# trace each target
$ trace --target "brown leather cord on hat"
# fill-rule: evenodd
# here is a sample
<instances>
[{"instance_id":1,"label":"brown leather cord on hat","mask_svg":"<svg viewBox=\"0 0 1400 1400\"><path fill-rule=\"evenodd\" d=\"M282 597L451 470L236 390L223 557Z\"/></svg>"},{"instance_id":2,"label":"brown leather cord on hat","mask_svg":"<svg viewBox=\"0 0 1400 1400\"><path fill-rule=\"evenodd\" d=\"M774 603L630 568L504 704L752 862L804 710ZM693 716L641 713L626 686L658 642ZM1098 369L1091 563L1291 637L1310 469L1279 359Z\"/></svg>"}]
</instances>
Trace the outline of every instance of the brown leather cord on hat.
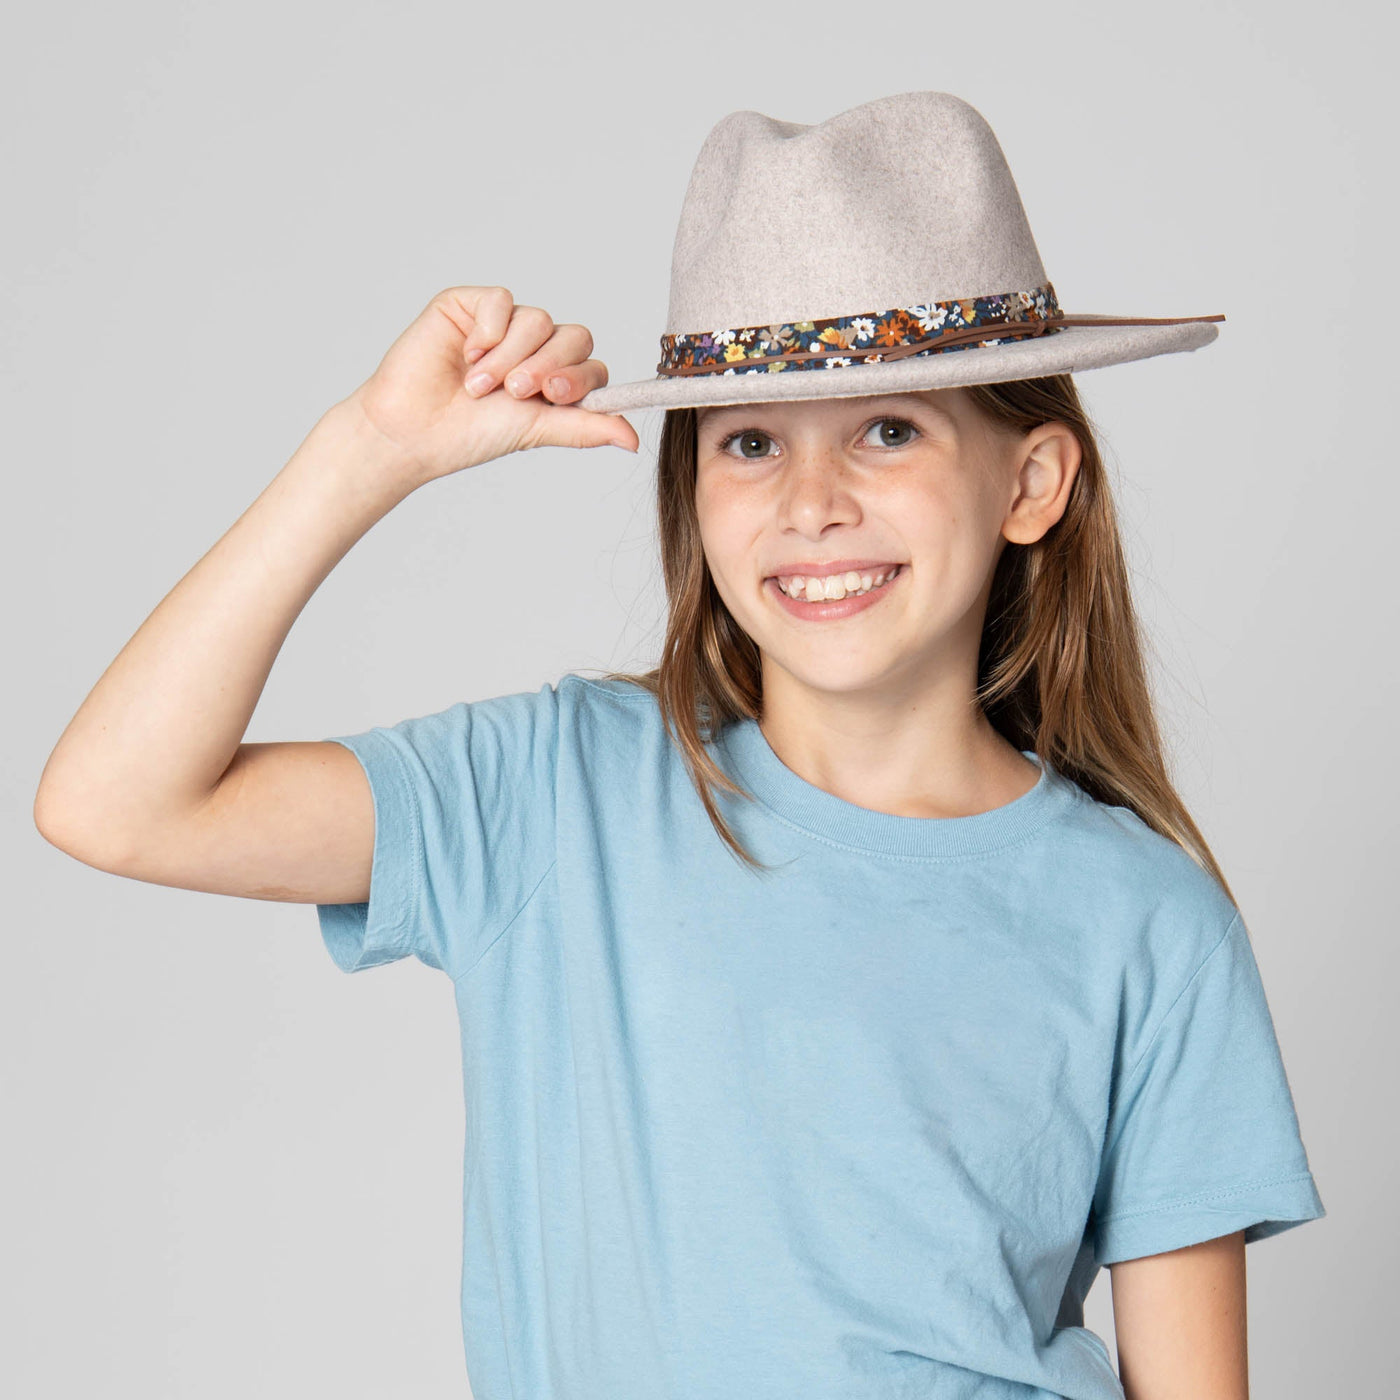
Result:
<instances>
[{"instance_id":1,"label":"brown leather cord on hat","mask_svg":"<svg viewBox=\"0 0 1400 1400\"><path fill-rule=\"evenodd\" d=\"M1124 317L1089 315L1063 315L1030 321L992 322L957 329L926 339L885 348L849 349L834 346L828 350L812 352L790 352L778 355L745 357L739 360L694 366L667 367L664 363L657 366L659 375L668 377L703 374L721 374L729 370L780 361L788 362L835 358L886 362L916 354L931 347L978 341L1036 338L1063 326L1165 325L1198 322L1222 322L1227 318L1222 314L1181 317Z\"/></svg>"}]
</instances>

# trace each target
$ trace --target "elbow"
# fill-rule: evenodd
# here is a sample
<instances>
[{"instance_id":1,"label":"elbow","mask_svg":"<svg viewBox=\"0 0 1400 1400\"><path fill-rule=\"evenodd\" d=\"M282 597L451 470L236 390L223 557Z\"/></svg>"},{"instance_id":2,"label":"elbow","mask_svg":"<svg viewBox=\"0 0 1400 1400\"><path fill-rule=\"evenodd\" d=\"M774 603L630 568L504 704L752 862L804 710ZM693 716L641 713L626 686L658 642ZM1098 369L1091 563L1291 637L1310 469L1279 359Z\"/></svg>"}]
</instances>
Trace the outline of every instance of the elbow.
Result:
<instances>
[{"instance_id":1,"label":"elbow","mask_svg":"<svg viewBox=\"0 0 1400 1400\"><path fill-rule=\"evenodd\" d=\"M50 845L85 864L109 873L122 874L125 844L114 825L80 813L71 802L63 802L41 782L35 797L32 812L34 824L39 833Z\"/></svg>"},{"instance_id":2,"label":"elbow","mask_svg":"<svg viewBox=\"0 0 1400 1400\"><path fill-rule=\"evenodd\" d=\"M59 834L63 828L60 811L48 789L41 783L34 799L32 814L35 826L44 839L60 850L65 850L65 837Z\"/></svg>"}]
</instances>

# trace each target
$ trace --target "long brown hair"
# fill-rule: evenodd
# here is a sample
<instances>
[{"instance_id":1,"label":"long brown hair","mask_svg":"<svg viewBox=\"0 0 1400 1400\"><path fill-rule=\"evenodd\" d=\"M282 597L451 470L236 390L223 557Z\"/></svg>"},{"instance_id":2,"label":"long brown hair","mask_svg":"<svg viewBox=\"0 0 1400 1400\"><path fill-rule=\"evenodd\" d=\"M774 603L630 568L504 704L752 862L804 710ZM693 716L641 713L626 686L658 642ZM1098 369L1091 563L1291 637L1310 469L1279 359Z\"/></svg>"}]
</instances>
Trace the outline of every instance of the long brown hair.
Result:
<instances>
[{"instance_id":1,"label":"long brown hair","mask_svg":"<svg viewBox=\"0 0 1400 1400\"><path fill-rule=\"evenodd\" d=\"M1050 421L1064 422L1077 436L1083 454L1063 517L1033 544L1006 543L996 565L979 651L977 698L992 725L1020 750L1032 750L1098 801L1131 809L1148 827L1176 842L1234 898L1218 864L1168 776L1115 509L1094 427L1069 373L972 387L964 391L996 428L1021 434ZM716 764L704 745L732 720L761 717L762 692L759 648L737 624L717 593L704 557L696 511L696 409L667 409L658 450L657 509L662 564L669 611L660 664L647 673L609 672L608 679L629 681L655 694L667 730L678 745L709 818L731 851L753 869L761 866L733 834L714 801L714 788L747 797Z\"/></svg>"}]
</instances>

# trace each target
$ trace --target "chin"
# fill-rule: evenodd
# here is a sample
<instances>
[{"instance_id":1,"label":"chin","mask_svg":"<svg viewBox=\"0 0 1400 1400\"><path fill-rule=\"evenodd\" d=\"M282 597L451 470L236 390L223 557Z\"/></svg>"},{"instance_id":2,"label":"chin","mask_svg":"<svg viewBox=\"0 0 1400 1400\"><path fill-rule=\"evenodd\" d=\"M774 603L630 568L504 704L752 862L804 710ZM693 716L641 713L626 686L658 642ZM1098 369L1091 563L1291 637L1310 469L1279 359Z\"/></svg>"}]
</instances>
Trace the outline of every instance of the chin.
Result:
<instances>
[{"instance_id":1,"label":"chin","mask_svg":"<svg viewBox=\"0 0 1400 1400\"><path fill-rule=\"evenodd\" d=\"M837 659L826 664L810 656L790 657L765 651L765 662L783 671L796 682L809 690L834 695L853 695L877 689L888 683L890 669L873 661Z\"/></svg>"}]
</instances>

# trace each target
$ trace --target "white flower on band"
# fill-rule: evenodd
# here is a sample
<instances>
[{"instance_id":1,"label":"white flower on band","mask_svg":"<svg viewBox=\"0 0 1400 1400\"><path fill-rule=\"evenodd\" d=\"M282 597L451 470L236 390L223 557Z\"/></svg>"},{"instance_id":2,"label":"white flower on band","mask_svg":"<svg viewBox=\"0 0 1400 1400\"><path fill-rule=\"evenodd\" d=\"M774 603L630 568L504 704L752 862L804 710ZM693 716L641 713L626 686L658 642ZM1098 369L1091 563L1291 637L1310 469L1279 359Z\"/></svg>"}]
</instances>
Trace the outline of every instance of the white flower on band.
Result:
<instances>
[{"instance_id":1,"label":"white flower on band","mask_svg":"<svg viewBox=\"0 0 1400 1400\"><path fill-rule=\"evenodd\" d=\"M928 305L906 308L915 318L922 329L926 331L938 329L945 323L948 313L946 308Z\"/></svg>"}]
</instances>

